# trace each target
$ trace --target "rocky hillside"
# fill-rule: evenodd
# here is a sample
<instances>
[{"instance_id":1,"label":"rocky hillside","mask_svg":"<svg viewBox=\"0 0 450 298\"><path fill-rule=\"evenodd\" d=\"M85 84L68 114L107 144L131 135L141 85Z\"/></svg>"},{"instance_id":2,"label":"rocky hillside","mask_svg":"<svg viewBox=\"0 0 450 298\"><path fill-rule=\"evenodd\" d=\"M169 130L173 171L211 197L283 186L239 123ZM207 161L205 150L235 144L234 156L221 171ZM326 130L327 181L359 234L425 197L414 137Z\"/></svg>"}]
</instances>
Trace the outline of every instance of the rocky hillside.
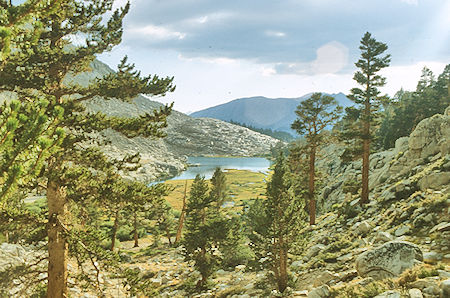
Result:
<instances>
[{"instance_id":1,"label":"rocky hillside","mask_svg":"<svg viewBox=\"0 0 450 298\"><path fill-rule=\"evenodd\" d=\"M140 179L151 180L175 175L185 168L186 156L212 156L216 155L247 156L263 155L270 151L270 147L276 145L279 141L268 136L260 134L245 128L214 119L196 119L175 110L168 119L167 137L162 140L138 137L130 139L111 130L106 130L101 133L105 140L111 142L103 148L108 155L117 158L128 154L141 153L143 167L136 173L128 174ZM130 103L126 103L116 100L105 100L101 98L97 98L87 103L88 111L96 112L100 111L109 115L131 117L151 112L163 105L144 96L139 96ZM67 80L82 85L86 84L91 80L112 71L109 67L99 61L95 61L92 65L92 72L79 75L74 78L68 78Z\"/></svg>"},{"instance_id":2,"label":"rocky hillside","mask_svg":"<svg viewBox=\"0 0 450 298\"><path fill-rule=\"evenodd\" d=\"M329 177L322 194L324 206L315 226L309 227L304 234L307 238L306 244L295 248L290 255L291 280L285 297L307 297L314 298L337 297L415 298L426 297L450 298L450 107L444 115L436 115L421 122L409 137L398 140L396 148L373 155L371 161L371 184L370 203L363 207L359 207L352 180L359 179L360 161L342 165L337 157L341 149L335 146L328 146L321 154L326 158L319 166ZM267 271L259 271L244 263L232 269L215 271L211 289L201 294L191 294L185 282L198 279L198 272L193 270L191 264L184 262L181 248L170 248L154 253L154 248L131 248L132 243L124 243L122 252L123 266L133 268L148 278L155 289L156 297L281 297L280 293L273 289L267 277ZM1 244L0 249L0 268L19 263L31 264L39 255L35 248L12 244ZM112 297L126 294L120 281L101 274L102 280L108 285L107 296ZM71 285L70 292L73 297L94 297L75 285ZM26 281L16 279L11 281L17 285L8 291L13 297Z\"/></svg>"}]
</instances>

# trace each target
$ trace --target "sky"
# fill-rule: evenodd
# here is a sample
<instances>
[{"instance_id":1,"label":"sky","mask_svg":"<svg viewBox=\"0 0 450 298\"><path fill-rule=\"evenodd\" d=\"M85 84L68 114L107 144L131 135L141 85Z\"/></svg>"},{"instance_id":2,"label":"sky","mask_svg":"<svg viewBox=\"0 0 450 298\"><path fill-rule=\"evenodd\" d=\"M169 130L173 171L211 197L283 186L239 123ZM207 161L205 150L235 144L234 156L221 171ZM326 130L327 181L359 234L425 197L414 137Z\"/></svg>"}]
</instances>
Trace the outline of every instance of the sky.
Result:
<instances>
[{"instance_id":1,"label":"sky","mask_svg":"<svg viewBox=\"0 0 450 298\"><path fill-rule=\"evenodd\" d=\"M311 92L346 93L357 84L351 79L356 69L354 64L360 56L359 41L367 30L378 40L388 45L387 53L392 55L391 65L381 72L387 79L387 85L380 90L392 96L401 88L414 91L423 67L427 65L437 76L450 61L450 0L220 0L131 0L131 9L124 21L123 42L110 52L100 55L99 59L114 68L125 54L144 75L153 74L175 77L176 91L165 96L152 99L165 103L174 102L176 111L191 112L224 103L237 98L255 96L276 97L298 97ZM126 0L120 0L115 3L116 8L125 4Z\"/></svg>"}]
</instances>

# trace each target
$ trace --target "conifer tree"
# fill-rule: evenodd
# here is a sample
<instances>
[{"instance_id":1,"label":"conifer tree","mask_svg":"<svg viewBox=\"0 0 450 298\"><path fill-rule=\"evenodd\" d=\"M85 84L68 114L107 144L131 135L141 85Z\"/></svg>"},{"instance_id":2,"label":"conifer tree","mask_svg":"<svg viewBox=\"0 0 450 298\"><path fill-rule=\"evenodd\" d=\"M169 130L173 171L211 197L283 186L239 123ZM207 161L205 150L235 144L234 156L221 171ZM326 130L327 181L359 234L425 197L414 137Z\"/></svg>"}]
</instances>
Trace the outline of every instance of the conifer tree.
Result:
<instances>
[{"instance_id":1,"label":"conifer tree","mask_svg":"<svg viewBox=\"0 0 450 298\"><path fill-rule=\"evenodd\" d=\"M323 141L323 130L328 126L333 124L339 117L343 107L338 106L336 101L332 96L323 95L320 93L314 93L309 99L302 101L295 111L297 118L292 124L292 129L296 130L299 135L305 135L309 152L309 173L308 177L309 205L310 226L315 224L316 209L315 188L315 163L317 150Z\"/></svg>"},{"instance_id":2,"label":"conifer tree","mask_svg":"<svg viewBox=\"0 0 450 298\"><path fill-rule=\"evenodd\" d=\"M360 106L361 113L360 116L361 121L362 157L362 190L360 204L366 204L369 199L369 166L370 146L373 135L371 128L371 122L373 119L373 113L377 111L379 105L383 99L380 95L378 88L384 86L386 82L385 78L377 73L382 69L389 66L390 60L390 54L384 55L384 53L388 48L386 44L375 40L369 32L366 32L362 38L360 43L361 57L355 64L359 70L355 72L353 79L362 87L351 89L351 94L347 96L353 101Z\"/></svg>"},{"instance_id":3,"label":"conifer tree","mask_svg":"<svg viewBox=\"0 0 450 298\"><path fill-rule=\"evenodd\" d=\"M224 172L219 168L221 167L217 167L215 170L211 179L212 188L210 193L213 198L214 201L217 202L219 209L228 197L227 190L226 178Z\"/></svg>"},{"instance_id":4,"label":"conifer tree","mask_svg":"<svg viewBox=\"0 0 450 298\"><path fill-rule=\"evenodd\" d=\"M206 286L207 280L219 263L220 259L219 253L220 249L220 243L226 239L228 232L228 226L225 218L221 216L218 205L217 197L213 196L209 193L209 187L204 178L197 174L192 185L186 211L186 232L184 236L183 244L185 249L185 259L194 261L194 265L201 275L201 279L198 281L197 288L202 289Z\"/></svg>"},{"instance_id":5,"label":"conifer tree","mask_svg":"<svg viewBox=\"0 0 450 298\"><path fill-rule=\"evenodd\" d=\"M53 108L49 106L49 101L47 97L30 94L26 96L4 92L0 85L0 100L3 101L0 108L0 181L1 185L0 194L0 209L13 208L16 204L8 204L7 200L11 198L17 186L26 187L37 175L40 171L43 163L61 141L65 133L57 127L57 122L62 113L61 108ZM6 1L0 1L0 70L1 72L10 59L11 50L14 49L14 56L25 56L40 33L40 27L38 22L32 21L38 16L42 16L52 9L55 4L44 1L33 0L25 2L15 7ZM0 74L0 82L5 78Z\"/></svg>"},{"instance_id":6,"label":"conifer tree","mask_svg":"<svg viewBox=\"0 0 450 298\"><path fill-rule=\"evenodd\" d=\"M296 242L300 236L299 231L305 226L306 222L304 209L304 204L301 196L295 196L290 172L284 156L281 153L277 158L273 174L270 180L267 184L267 200L257 200L250 208L248 212L250 216L251 229L249 236L253 248L258 256L268 258L269 267L276 279L278 291L282 292L286 289L288 281L288 252Z\"/></svg>"},{"instance_id":7,"label":"conifer tree","mask_svg":"<svg viewBox=\"0 0 450 298\"><path fill-rule=\"evenodd\" d=\"M74 85L64 79L69 75L75 75L89 70L90 64L97 55L109 50L121 41L122 29L122 21L129 9L129 3L122 8L112 12L108 20L103 19L112 10L113 0L61 0L51 2L53 6L46 14L33 15L32 21L39 24L39 35L35 39L15 44L15 50L10 52L7 60L2 61L0 90L14 92L21 98L44 98L49 101L48 109L61 111L61 120L54 126L67 134L60 146L46 160L47 167L41 173L47 182L47 195L49 211L48 236L49 240L48 297L62 297L67 295L67 236L71 234L67 232L68 201L67 192L76 180L76 173L86 173L80 168L104 170L105 166L101 152L89 149L83 143L97 143L87 133L111 128L128 136L164 137L162 130L166 125L166 118L170 113L172 107L166 107L152 114L142 115L138 118L108 117L102 113L90 114L85 113L85 102L93 97L116 98L129 102L140 93L151 95L163 95L175 89L172 83L173 78L160 78L156 75L143 77L124 59L118 67L118 71L92 81L86 86ZM8 5L8 9L15 9L16 5L2 1L2 6ZM77 44L70 43L75 36Z\"/></svg>"},{"instance_id":8,"label":"conifer tree","mask_svg":"<svg viewBox=\"0 0 450 298\"><path fill-rule=\"evenodd\" d=\"M385 149L391 148L395 146L395 142L398 138L409 135L419 122L426 118L430 117L436 114L443 113L450 104L450 64L445 67L443 71L436 80L431 70L425 67L422 71L422 74L415 91L407 91L401 90L395 95L395 100L384 113L380 128L377 133L379 140L379 146Z\"/></svg>"}]
</instances>

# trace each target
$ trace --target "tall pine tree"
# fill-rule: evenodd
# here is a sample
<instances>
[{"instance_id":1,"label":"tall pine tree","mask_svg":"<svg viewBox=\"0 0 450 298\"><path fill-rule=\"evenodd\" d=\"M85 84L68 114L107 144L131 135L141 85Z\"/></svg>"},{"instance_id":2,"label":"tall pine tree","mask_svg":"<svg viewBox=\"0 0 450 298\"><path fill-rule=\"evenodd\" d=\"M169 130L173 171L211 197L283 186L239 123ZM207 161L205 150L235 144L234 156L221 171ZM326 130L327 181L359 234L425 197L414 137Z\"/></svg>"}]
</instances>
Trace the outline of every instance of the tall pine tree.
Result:
<instances>
[{"instance_id":1,"label":"tall pine tree","mask_svg":"<svg viewBox=\"0 0 450 298\"><path fill-rule=\"evenodd\" d=\"M323 135L322 133L326 127L331 125L338 120L343 107L338 106L336 101L332 96L323 95L320 93L315 93L309 98L301 102L295 112L298 118L292 123L291 128L297 131L298 135L304 135L307 141L307 145L309 150L309 177L308 181L309 201L310 226L315 224L316 211L315 186L315 165L316 155L318 148L323 142Z\"/></svg>"},{"instance_id":2,"label":"tall pine tree","mask_svg":"<svg viewBox=\"0 0 450 298\"><path fill-rule=\"evenodd\" d=\"M152 114L142 115L137 118L108 117L102 113L90 114L85 113L85 102L93 97L116 98L129 102L140 93L151 95L163 95L175 89L172 83L173 78L160 78L156 75L143 77L124 59L119 66L118 71L92 81L86 87L67 83L66 76L88 71L95 56L109 50L114 46L120 43L122 34L122 21L129 9L129 3L112 13L113 0L61 0L51 2L53 6L46 14L35 14L28 24L39 24L39 34L35 40L15 44L15 50L10 52L7 60L2 61L0 90L13 92L21 98L44 98L49 102L49 111L58 110L61 114L61 120L55 124L55 131L63 130L67 135L64 140L46 160L47 167L41 173L47 182L47 195L49 211L48 226L49 255L48 276L48 297L62 297L67 295L67 236L71 234L67 232L68 203L67 190L73 186L75 175L80 168L104 170L102 154L85 146L86 142L97 143L88 133L110 128L132 137L140 135L150 137L164 137L162 130L166 125L166 117L171 113L171 107L166 107ZM8 10L14 10L16 6L3 0L2 6L6 5ZM103 18L110 14L109 20ZM76 45L70 42L75 39Z\"/></svg>"},{"instance_id":3,"label":"tall pine tree","mask_svg":"<svg viewBox=\"0 0 450 298\"><path fill-rule=\"evenodd\" d=\"M362 87L351 89L351 94L347 97L360 106L361 113L360 116L361 122L362 156L362 190L360 204L366 204L369 200L369 166L370 146L373 135L371 128L371 123L374 112L376 112L383 98L380 95L378 88L384 86L386 82L385 78L377 73L382 69L389 66L390 60L390 55L383 54L388 48L386 44L375 40L369 32L366 32L360 42L361 58L355 64L359 70L355 72L353 79Z\"/></svg>"}]
</instances>

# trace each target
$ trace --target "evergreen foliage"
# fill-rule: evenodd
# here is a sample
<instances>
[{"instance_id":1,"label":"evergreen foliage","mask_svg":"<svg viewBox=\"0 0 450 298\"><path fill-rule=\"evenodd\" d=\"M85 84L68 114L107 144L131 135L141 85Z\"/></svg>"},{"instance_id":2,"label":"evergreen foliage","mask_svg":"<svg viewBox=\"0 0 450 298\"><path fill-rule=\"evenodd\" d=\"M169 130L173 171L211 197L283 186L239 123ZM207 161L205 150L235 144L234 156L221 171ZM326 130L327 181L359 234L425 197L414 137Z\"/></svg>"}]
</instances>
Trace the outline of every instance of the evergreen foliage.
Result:
<instances>
[{"instance_id":1,"label":"evergreen foliage","mask_svg":"<svg viewBox=\"0 0 450 298\"><path fill-rule=\"evenodd\" d=\"M183 241L186 260L194 261L194 267L201 273L201 278L197 284L197 289L203 289L207 284L207 280L219 265L221 260L221 251L220 253L221 243L227 238L229 231L229 226L226 219L220 211L219 201L219 197L210 193L208 185L204 178L197 175L193 182L186 210L186 230Z\"/></svg>"},{"instance_id":2,"label":"evergreen foliage","mask_svg":"<svg viewBox=\"0 0 450 298\"><path fill-rule=\"evenodd\" d=\"M306 215L304 211L304 202L300 196L295 196L293 186L291 174L284 155L280 155L277 159L271 180L267 184L267 200L256 200L250 207L246 215L250 224L249 239L257 257L264 260L274 275L277 283L278 290L283 293L286 288L288 281L288 252L301 237L300 230L304 228L306 223Z\"/></svg>"},{"instance_id":3,"label":"evergreen foliage","mask_svg":"<svg viewBox=\"0 0 450 298\"><path fill-rule=\"evenodd\" d=\"M308 188L309 200L309 209L310 225L314 225L316 216L315 167L316 153L323 141L323 132L326 127L333 124L339 119L342 109L334 98L330 96L323 95L320 93L315 93L309 98L301 102L295 112L298 118L292 123L292 129L296 130L299 135L305 135L308 150L309 160Z\"/></svg>"},{"instance_id":4,"label":"evergreen foliage","mask_svg":"<svg viewBox=\"0 0 450 298\"><path fill-rule=\"evenodd\" d=\"M258 128L244 123L240 123L232 120L228 121L233 124L248 128L249 129L262 134L270 136L281 141L288 142L295 140L295 137L291 134L287 132L283 131L274 130L269 128Z\"/></svg>"},{"instance_id":5,"label":"evergreen foliage","mask_svg":"<svg viewBox=\"0 0 450 298\"><path fill-rule=\"evenodd\" d=\"M369 32L366 32L362 38L360 43L361 57L355 64L359 70L355 72L353 79L362 87L351 88L351 94L347 97L359 106L360 112L358 116L361 124L359 137L362 141L362 190L360 203L364 204L368 202L369 188L368 184L369 176L369 165L370 145L374 134L371 128L371 122L375 119L374 115L378 112L381 103L386 102L386 97L380 96L380 92L377 88L384 86L386 82L385 78L378 74L380 70L388 66L390 62L390 54L383 54L388 48L386 44L376 41Z\"/></svg>"},{"instance_id":6,"label":"evergreen foliage","mask_svg":"<svg viewBox=\"0 0 450 298\"><path fill-rule=\"evenodd\" d=\"M34 133L29 150L34 150L30 156L39 162L44 160L46 166L39 171L39 176L46 185L48 204L48 234L49 246L48 297L61 297L67 294L67 243L74 245L70 212L79 211L75 204L87 202L97 195L99 186L95 181L105 173L125 172L136 168L138 158L134 156L115 161L108 160L95 146L102 142L90 133L110 128L129 136L163 137L166 118L171 113L171 106L167 106L152 114L142 115L136 119L107 116L101 113L89 114L85 113L85 102L93 97L116 98L129 102L140 93L151 95L163 95L174 90L173 78L161 78L155 75L142 77L124 57L117 72L93 80L86 86L73 85L66 78L88 70L95 56L109 50L121 41L122 21L129 9L129 4L112 12L114 0L42 1L29 0L19 6L6 1L0 1L0 32L2 52L0 91L13 92L20 102L46 102L46 111L36 110L34 119L27 112L31 125L23 130L25 123L14 121L15 116L5 110L6 129L2 135L7 141L12 132L22 132L19 136L25 139L28 133ZM2 158L7 161L2 176L6 185L10 184L7 179L19 181L17 168L13 164L19 162L13 152ZM90 245L96 247L96 243L82 243L92 237L80 237L74 239L88 250ZM32 161L28 167L34 174L43 165ZM12 24L17 29L6 33L4 28ZM5 50L8 43L15 51ZM116 193L123 186L117 185ZM13 145L14 151L21 148ZM19 25L17 19L24 20ZM36 127L32 132L28 127Z\"/></svg>"},{"instance_id":7,"label":"evergreen foliage","mask_svg":"<svg viewBox=\"0 0 450 298\"><path fill-rule=\"evenodd\" d=\"M395 95L393 103L385 109L380 128L377 133L379 147L386 149L394 147L396 139L409 135L421 120L428 118L436 114L442 114L450 104L450 63L439 76L436 80L431 70L425 67L422 71L422 74L417 86L416 90L412 92L401 90Z\"/></svg>"}]
</instances>

